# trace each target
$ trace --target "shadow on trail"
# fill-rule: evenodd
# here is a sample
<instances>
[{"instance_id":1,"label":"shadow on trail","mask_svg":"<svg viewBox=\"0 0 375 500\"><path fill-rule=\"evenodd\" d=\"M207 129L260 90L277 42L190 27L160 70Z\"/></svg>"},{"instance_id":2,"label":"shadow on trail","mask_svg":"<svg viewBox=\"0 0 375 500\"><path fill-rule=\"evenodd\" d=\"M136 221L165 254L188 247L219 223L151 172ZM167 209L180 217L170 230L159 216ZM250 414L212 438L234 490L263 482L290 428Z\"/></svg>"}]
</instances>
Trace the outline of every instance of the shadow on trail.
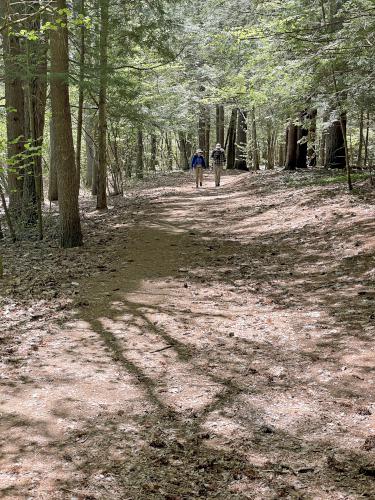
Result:
<instances>
[{"instance_id":1,"label":"shadow on trail","mask_svg":"<svg viewBox=\"0 0 375 500\"><path fill-rule=\"evenodd\" d=\"M198 199L190 193L153 201L146 219L142 213L132 227L117 227L119 241L126 241L108 270L83 282L76 306L74 317L62 329L74 347L71 357L62 352L61 359L90 361L86 373L76 368L73 384L87 380L98 404L90 417L81 415L77 428L44 447L35 447L45 461L58 458L67 468L62 478L54 481L55 498L117 499L264 498L338 498L343 494L374 496L375 492L370 454L353 445L358 439L357 431L346 437L359 408L368 404L371 391L365 367L360 366L360 379L341 373L341 367L348 354L351 338L368 342L368 296L357 302L357 286L371 285L364 280L369 266L366 253L336 262L330 254L336 233L313 223L278 231L263 227L258 217L271 216L276 204L274 199L249 209L246 239L232 229L226 210L229 195L239 224L246 197L259 196L260 190L238 192L238 184L224 189L222 194L199 192ZM70 423L79 407L78 400L56 400L59 416ZM113 383L113 396L106 398L99 392L102 381L93 371L102 370ZM14 462L22 459L24 436L14 442ZM365 239L372 226L358 223L355 232ZM13 489L12 494L24 495L29 485ZM122 223L120 214L111 222ZM256 236L248 228L257 228ZM215 196L214 208L210 197Z\"/></svg>"},{"instance_id":2,"label":"shadow on trail","mask_svg":"<svg viewBox=\"0 0 375 500\"><path fill-rule=\"evenodd\" d=\"M155 213L162 214L161 220L187 231L192 227L207 240L212 239L215 261L206 278L231 283L242 278L249 285L265 286L265 293L278 305L297 308L304 305L321 308L333 318L342 329L353 330L358 336L375 324L370 319L375 293L371 290L373 278L371 273L375 246L374 240L375 224L373 220L359 220L349 213L344 220L341 213L332 213L327 221L328 227L324 227L320 218L295 226L288 230L280 230L273 219L277 211L282 212L278 219L281 223L284 216L293 222L293 215L288 212L283 215L282 208L286 203L282 200L276 204L268 186L268 199L262 196L262 189L257 186L257 177L244 176L242 189L238 182L223 191L212 190L208 195L202 193L198 199L194 195L178 196L170 203L161 202L154 205ZM307 203L316 204L319 200L320 192L304 193L304 199L298 199L294 190L292 192L297 201L296 211ZM352 244L352 252L345 255L335 246L339 240ZM201 252L199 256L203 260L202 267L210 266L211 256ZM361 250L361 243L373 241L372 248ZM198 202L197 216L191 214L191 207ZM228 201L235 201L235 207L227 207ZM216 195L214 203L210 198L211 194ZM249 204L249 198L253 198L255 202ZM224 265L220 267L220 258ZM285 197L289 196L286 189ZM261 289L255 290L261 294ZM335 192L336 197L341 193Z\"/></svg>"},{"instance_id":3,"label":"shadow on trail","mask_svg":"<svg viewBox=\"0 0 375 500\"><path fill-rule=\"evenodd\" d=\"M272 240L239 245L231 240L212 239L206 234L167 231L153 224L141 228L149 247L130 231L129 236L132 241L138 241L132 251L131 260L137 256L143 261L138 270L133 268L100 284L102 297L116 288L115 297L101 299L100 306L92 311L77 311L77 318L85 320L102 339L113 361L134 378L152 407L146 414L133 417L134 430L124 440L121 427L130 417L124 413L105 417L107 422L91 433L76 458L88 492L102 492L97 497L103 498L107 489L115 499L127 494L129 498L246 498L253 489L265 497L276 498L298 493L300 484L308 484L321 495L334 495L344 488L347 493L362 494L374 491L367 455L341 445L342 428L330 434L327 423L326 411L334 419L342 410L340 402L331 401L336 397L351 397L360 402L363 385L337 379L324 382L311 371L312 358L303 351L282 350L265 339L250 340L240 335L224 339L217 331L206 345L200 346L200 337L205 334L202 326L217 316L225 324L229 321L226 314L204 301L201 312L193 311L187 300L203 283L205 289L218 284L224 293L243 286L245 282L254 298L271 300L273 307L287 310L310 304L316 306L311 285L297 288L305 275L296 268L312 262L302 248L293 250L293 259L287 260L284 272L271 260L260 258L275 251L275 238L280 242L281 256L284 263L294 244L295 232L275 234ZM307 405L293 425L293 432L271 418L266 406L291 395ZM266 367L282 364L287 371L287 379L270 374ZM276 274L279 280L287 279L290 295L273 283ZM309 274L319 295L321 274ZM82 485L81 478L78 484L67 482L66 487L78 492ZM329 351L334 363L341 355L336 343L336 352ZM338 276L335 266L322 281ZM191 264L192 255L200 264L200 273ZM162 266L155 266L156 255L163 255ZM274 293L262 288L264 283L275 286ZM252 368L251 363L259 359L264 363L258 368ZM318 356L327 360L321 346L317 346ZM99 293L96 283L89 283L87 288ZM313 387L317 394L312 400L308 393ZM323 293L325 310L329 304ZM345 324L339 328L344 336ZM105 478L110 486L102 486ZM306 430L306 418L311 424ZM196 401L203 394L203 402ZM335 318L335 309L329 312ZM245 262L248 267L239 268ZM304 231L315 231L309 227Z\"/></svg>"}]
</instances>

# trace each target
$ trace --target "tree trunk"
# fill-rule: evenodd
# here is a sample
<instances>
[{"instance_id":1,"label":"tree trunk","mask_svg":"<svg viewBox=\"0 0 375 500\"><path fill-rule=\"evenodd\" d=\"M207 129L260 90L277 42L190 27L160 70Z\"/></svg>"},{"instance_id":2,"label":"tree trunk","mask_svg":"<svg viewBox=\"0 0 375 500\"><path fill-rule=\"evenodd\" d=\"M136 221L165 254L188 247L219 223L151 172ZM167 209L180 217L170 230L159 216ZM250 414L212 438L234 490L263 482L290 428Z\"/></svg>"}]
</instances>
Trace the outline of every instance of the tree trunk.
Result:
<instances>
[{"instance_id":1,"label":"tree trunk","mask_svg":"<svg viewBox=\"0 0 375 500\"><path fill-rule=\"evenodd\" d=\"M222 147L224 146L225 136L225 109L223 105L221 105L220 108L220 126L219 137L219 141Z\"/></svg>"},{"instance_id":2,"label":"tree trunk","mask_svg":"<svg viewBox=\"0 0 375 500\"><path fill-rule=\"evenodd\" d=\"M77 180L78 187L80 186L81 176L81 157L82 141L83 119L84 93L85 57L85 27L83 24L80 28L80 42L79 40L80 48L79 73L79 92L78 103L77 126L76 153L76 158ZM80 0L79 14L83 17L85 16L85 0Z\"/></svg>"},{"instance_id":3,"label":"tree trunk","mask_svg":"<svg viewBox=\"0 0 375 500\"><path fill-rule=\"evenodd\" d=\"M198 146L203 152L205 148L206 132L206 113L205 106L201 105L199 107L198 132Z\"/></svg>"},{"instance_id":4,"label":"tree trunk","mask_svg":"<svg viewBox=\"0 0 375 500\"><path fill-rule=\"evenodd\" d=\"M227 169L233 169L235 165L235 154L236 134L237 112L237 108L232 108L231 116L227 134Z\"/></svg>"},{"instance_id":5,"label":"tree trunk","mask_svg":"<svg viewBox=\"0 0 375 500\"><path fill-rule=\"evenodd\" d=\"M47 93L47 54L48 48L47 39L41 37L36 41L26 40L26 60L28 72L28 80L25 86L25 125L28 124L28 135L29 141L37 153L32 159L30 168L25 169L23 193L23 217L25 222L33 224L38 221L40 239L42 236L42 211L43 189L42 154ZM33 16L27 24L27 29L39 32L41 23L39 12L40 5L39 1L33 1L28 4L27 13Z\"/></svg>"},{"instance_id":6,"label":"tree trunk","mask_svg":"<svg viewBox=\"0 0 375 500\"><path fill-rule=\"evenodd\" d=\"M209 106L206 107L205 128L205 140L204 147L203 152L204 150L204 155L207 165L209 164L210 160L210 140L211 120L211 111Z\"/></svg>"},{"instance_id":7,"label":"tree trunk","mask_svg":"<svg viewBox=\"0 0 375 500\"><path fill-rule=\"evenodd\" d=\"M143 133L141 128L139 128L137 134L137 152L136 173L136 177L139 179L143 179L144 173L144 165L143 144Z\"/></svg>"},{"instance_id":8,"label":"tree trunk","mask_svg":"<svg viewBox=\"0 0 375 500\"><path fill-rule=\"evenodd\" d=\"M239 170L248 170L247 165L247 112L240 109L238 109L237 118L237 133L236 137L235 158L235 168Z\"/></svg>"},{"instance_id":9,"label":"tree trunk","mask_svg":"<svg viewBox=\"0 0 375 500\"><path fill-rule=\"evenodd\" d=\"M363 156L364 136L364 111L362 108L360 112L359 127L359 141L358 152L357 163L357 167L360 168L363 166Z\"/></svg>"},{"instance_id":10,"label":"tree trunk","mask_svg":"<svg viewBox=\"0 0 375 500\"><path fill-rule=\"evenodd\" d=\"M308 163L310 167L315 167L317 164L317 155L316 132L316 127L317 111L318 110L314 109L310 111L309 116L310 123L308 135Z\"/></svg>"},{"instance_id":11,"label":"tree trunk","mask_svg":"<svg viewBox=\"0 0 375 500\"><path fill-rule=\"evenodd\" d=\"M267 125L267 169L274 169L275 163L275 148L276 134L273 128L272 124L273 123L269 121Z\"/></svg>"},{"instance_id":12,"label":"tree trunk","mask_svg":"<svg viewBox=\"0 0 375 500\"><path fill-rule=\"evenodd\" d=\"M272 126L269 122L267 125L267 154L266 159L267 157L267 163L266 168L271 170L274 166L272 160Z\"/></svg>"},{"instance_id":13,"label":"tree trunk","mask_svg":"<svg viewBox=\"0 0 375 500\"><path fill-rule=\"evenodd\" d=\"M302 113L300 116L300 125L297 126L297 142L296 165L297 168L307 168L307 162L308 140L308 131L305 127L306 114Z\"/></svg>"},{"instance_id":14,"label":"tree trunk","mask_svg":"<svg viewBox=\"0 0 375 500\"><path fill-rule=\"evenodd\" d=\"M36 68L38 74L29 85L29 90L27 100L31 100L29 109L27 114L30 124L30 138L33 142L34 147L39 150L39 154L34 157L34 167L33 172L26 168L24 177L23 198L23 209L25 221L30 223L36 220L38 212L40 209L39 205L43 200L43 191L42 152L43 141L45 121L45 116L47 92L47 42L42 53L42 58ZM35 137L31 138L34 131Z\"/></svg>"},{"instance_id":15,"label":"tree trunk","mask_svg":"<svg viewBox=\"0 0 375 500\"><path fill-rule=\"evenodd\" d=\"M113 196L123 195L123 185L121 164L119 156L118 137L118 129L112 126L112 140L109 134L108 137L108 143L110 147L110 151L112 154L112 161L110 161L111 166L111 170L113 185Z\"/></svg>"},{"instance_id":16,"label":"tree trunk","mask_svg":"<svg viewBox=\"0 0 375 500\"><path fill-rule=\"evenodd\" d=\"M58 172L57 174L59 160L58 155L56 140L56 134L54 126L53 118L51 118L49 127L50 129L50 154L49 177L49 181L48 198L50 202L58 201Z\"/></svg>"},{"instance_id":17,"label":"tree trunk","mask_svg":"<svg viewBox=\"0 0 375 500\"><path fill-rule=\"evenodd\" d=\"M297 150L297 126L291 120L288 125L287 138L287 146L285 166L285 170L296 170Z\"/></svg>"},{"instance_id":18,"label":"tree trunk","mask_svg":"<svg viewBox=\"0 0 375 500\"><path fill-rule=\"evenodd\" d=\"M220 143L223 148L224 145L225 137L225 117L224 106L222 105L216 105L216 143Z\"/></svg>"},{"instance_id":19,"label":"tree trunk","mask_svg":"<svg viewBox=\"0 0 375 500\"><path fill-rule=\"evenodd\" d=\"M207 163L209 162L210 142L210 110L209 106L200 105L199 111L198 134L198 143L199 149L203 150L203 155Z\"/></svg>"},{"instance_id":20,"label":"tree trunk","mask_svg":"<svg viewBox=\"0 0 375 500\"><path fill-rule=\"evenodd\" d=\"M39 143L44 139L37 136L37 129L36 119L38 115L35 104L35 89L33 83L33 79L30 74L25 90L25 95L28 111L27 115L29 122L29 135L28 133L30 147L34 150L34 155L30 159L27 167L25 171L23 199L23 206L24 222L33 224L38 220L39 239L43 240L43 225L41 199L42 174L41 163L37 161L38 155L41 160L41 149L39 149ZM29 40L26 41L27 49L27 66L29 70L31 66L30 61L30 57ZM43 129L44 127L44 115L43 117Z\"/></svg>"},{"instance_id":21,"label":"tree trunk","mask_svg":"<svg viewBox=\"0 0 375 500\"><path fill-rule=\"evenodd\" d=\"M108 35L109 13L109 0L100 0L100 15L101 19L100 32L100 78L99 101L99 129L98 154L99 158L97 181L97 202L96 209L102 210L107 208L107 195L106 191L107 187L107 106L106 102L107 98L108 60L107 52L108 48Z\"/></svg>"},{"instance_id":22,"label":"tree trunk","mask_svg":"<svg viewBox=\"0 0 375 500\"><path fill-rule=\"evenodd\" d=\"M167 152L167 169L168 171L172 171L173 169L173 157L172 144L172 140L168 132L165 135L165 141Z\"/></svg>"},{"instance_id":23,"label":"tree trunk","mask_svg":"<svg viewBox=\"0 0 375 500\"><path fill-rule=\"evenodd\" d=\"M156 171L157 157L157 136L154 134L152 134L151 137L151 148L150 167L150 171L154 172Z\"/></svg>"},{"instance_id":24,"label":"tree trunk","mask_svg":"<svg viewBox=\"0 0 375 500\"><path fill-rule=\"evenodd\" d=\"M93 180L95 157L95 145L94 141L95 129L92 122L93 118L89 113L85 113L85 129L84 133L85 137L86 153L86 178L85 183L88 188L92 190L93 184Z\"/></svg>"},{"instance_id":25,"label":"tree trunk","mask_svg":"<svg viewBox=\"0 0 375 500\"><path fill-rule=\"evenodd\" d=\"M93 196L97 196L98 192L98 171L99 169L98 150L96 147L94 151L93 171L92 172L92 184L91 193Z\"/></svg>"},{"instance_id":26,"label":"tree trunk","mask_svg":"<svg viewBox=\"0 0 375 500\"><path fill-rule=\"evenodd\" d=\"M349 158L348 146L347 135L347 120L346 113L341 113L340 116L340 126L344 141L344 146L345 164L347 176L347 183L349 192L351 192L353 188L352 177L351 166Z\"/></svg>"},{"instance_id":27,"label":"tree trunk","mask_svg":"<svg viewBox=\"0 0 375 500\"><path fill-rule=\"evenodd\" d=\"M64 23L57 23L57 30L51 30L50 39L51 69L50 82L52 117L54 121L56 145L56 153L59 159L58 178L58 189L61 235L61 246L67 248L74 247L82 245L82 237L78 201L78 192L72 129L69 96L68 71L69 73L68 56L69 52L67 22L65 11L66 7L66 0L56 0L53 5L61 12L54 15L63 19Z\"/></svg>"},{"instance_id":28,"label":"tree trunk","mask_svg":"<svg viewBox=\"0 0 375 500\"><path fill-rule=\"evenodd\" d=\"M189 133L187 135L186 144L186 148L187 164L189 170L190 166L190 165L193 152L193 144L194 140L191 134Z\"/></svg>"},{"instance_id":29,"label":"tree trunk","mask_svg":"<svg viewBox=\"0 0 375 500\"><path fill-rule=\"evenodd\" d=\"M260 164L259 152L257 136L257 131L256 118L255 107L253 107L251 113L252 136L252 170L256 171L260 169Z\"/></svg>"},{"instance_id":30,"label":"tree trunk","mask_svg":"<svg viewBox=\"0 0 375 500\"><path fill-rule=\"evenodd\" d=\"M326 155L325 164L326 168L332 168L345 169L346 165L345 143L344 141L343 128L341 123L341 119L344 125L344 129L346 129L346 115L345 113L340 116L335 111L332 116L330 125L327 131L326 144Z\"/></svg>"},{"instance_id":31,"label":"tree trunk","mask_svg":"<svg viewBox=\"0 0 375 500\"><path fill-rule=\"evenodd\" d=\"M179 135L179 140L180 162L180 168L183 170L189 170L190 156L188 149L188 141L187 137L185 133L180 131L178 135Z\"/></svg>"},{"instance_id":32,"label":"tree trunk","mask_svg":"<svg viewBox=\"0 0 375 500\"><path fill-rule=\"evenodd\" d=\"M21 215L22 206L23 184L23 176L24 172L22 155L24 151L25 131L25 123L24 94L22 84L22 79L24 72L22 53L20 39L14 35L10 33L10 28L6 27L3 31L3 44L5 96L7 139L8 190L9 196L9 209L11 213L18 217ZM8 19L11 14L13 18L17 17L17 7L11 7L9 0L2 0L0 6L2 19Z\"/></svg>"},{"instance_id":33,"label":"tree trunk","mask_svg":"<svg viewBox=\"0 0 375 500\"><path fill-rule=\"evenodd\" d=\"M281 142L279 144L278 162L278 166L284 166L285 162L285 143Z\"/></svg>"},{"instance_id":34,"label":"tree trunk","mask_svg":"<svg viewBox=\"0 0 375 500\"><path fill-rule=\"evenodd\" d=\"M368 164L368 158L369 144L369 140L370 120L370 115L369 111L367 111L366 120L366 127L365 146L364 165L365 168Z\"/></svg>"},{"instance_id":35,"label":"tree trunk","mask_svg":"<svg viewBox=\"0 0 375 500\"><path fill-rule=\"evenodd\" d=\"M3 190L1 184L0 185L0 194L1 202L6 219L10 235L13 242L17 241L17 237L14 228L12 218L7 206L6 201ZM1 238L3 238L3 234L1 229L0 227ZM0 276L1 278L2 276L2 271Z\"/></svg>"},{"instance_id":36,"label":"tree trunk","mask_svg":"<svg viewBox=\"0 0 375 500\"><path fill-rule=\"evenodd\" d=\"M324 112L323 117L322 129L321 134L321 140L319 150L319 159L318 163L320 166L324 166L326 162L325 163L326 155L327 131L327 126L326 126L328 119L329 121L329 116L327 112Z\"/></svg>"}]
</instances>

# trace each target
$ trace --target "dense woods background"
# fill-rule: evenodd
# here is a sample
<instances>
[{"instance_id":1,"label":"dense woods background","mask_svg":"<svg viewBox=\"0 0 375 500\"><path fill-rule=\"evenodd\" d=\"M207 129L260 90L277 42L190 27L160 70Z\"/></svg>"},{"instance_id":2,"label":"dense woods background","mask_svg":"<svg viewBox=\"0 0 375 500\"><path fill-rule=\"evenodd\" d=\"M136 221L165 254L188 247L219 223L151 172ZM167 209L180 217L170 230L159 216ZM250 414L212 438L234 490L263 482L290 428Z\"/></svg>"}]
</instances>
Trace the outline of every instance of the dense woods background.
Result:
<instances>
[{"instance_id":1,"label":"dense woods background","mask_svg":"<svg viewBox=\"0 0 375 500\"><path fill-rule=\"evenodd\" d=\"M207 156L216 141L226 147L229 169L254 170L281 167L288 169L321 167L345 170L349 189L353 187L351 169L371 172L374 155L373 147L375 8L371 0L326 0L248 1L242 0L177 2L159 1L79 0L69 3L64 0L19 2L1 0L2 74L0 148L1 160L0 180L3 214L1 235L9 234L12 239L32 237L36 232L43 239L43 220L48 201L58 203L60 218L60 238L62 247L80 246L82 242L78 201L80 189L90 190L97 199L97 209L106 209L108 195L122 195L133 178L140 179L157 171L188 170L192 151L199 146Z\"/></svg>"}]
</instances>

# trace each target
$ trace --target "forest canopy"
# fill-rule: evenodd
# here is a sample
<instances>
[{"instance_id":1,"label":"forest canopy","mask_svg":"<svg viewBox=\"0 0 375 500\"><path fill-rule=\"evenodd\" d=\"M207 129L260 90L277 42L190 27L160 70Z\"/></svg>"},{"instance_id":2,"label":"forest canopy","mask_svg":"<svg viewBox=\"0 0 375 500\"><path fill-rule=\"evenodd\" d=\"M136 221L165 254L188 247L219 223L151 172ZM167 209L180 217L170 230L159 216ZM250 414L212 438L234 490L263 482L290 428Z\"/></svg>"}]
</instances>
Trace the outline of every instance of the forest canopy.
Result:
<instances>
[{"instance_id":1,"label":"forest canopy","mask_svg":"<svg viewBox=\"0 0 375 500\"><path fill-rule=\"evenodd\" d=\"M316 167L346 169L349 189L352 189L351 169L371 167L374 153L373 146L375 8L371 0L290 0L280 1L244 0L172 1L66 0L20 2L4 0L1 7L2 62L1 187L7 223L12 239L35 225L42 239L44 198L59 202L62 246L81 245L78 197L80 189L90 190L97 199L97 209L106 209L108 195L122 194L133 177L139 179L156 171L189 170L192 152L199 146L207 158L214 142L222 143L227 155L227 167L248 170L281 167L290 169Z\"/></svg>"}]
</instances>

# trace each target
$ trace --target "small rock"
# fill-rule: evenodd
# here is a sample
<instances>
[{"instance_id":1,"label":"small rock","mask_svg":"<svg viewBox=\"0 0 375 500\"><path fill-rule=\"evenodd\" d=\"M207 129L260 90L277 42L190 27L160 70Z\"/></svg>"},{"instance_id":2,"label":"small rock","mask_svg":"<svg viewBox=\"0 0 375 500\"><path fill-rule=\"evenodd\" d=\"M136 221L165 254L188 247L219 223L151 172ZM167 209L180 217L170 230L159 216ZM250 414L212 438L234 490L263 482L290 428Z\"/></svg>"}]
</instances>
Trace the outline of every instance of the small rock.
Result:
<instances>
[{"instance_id":1,"label":"small rock","mask_svg":"<svg viewBox=\"0 0 375 500\"><path fill-rule=\"evenodd\" d=\"M369 466L364 466L360 467L359 472L361 474L365 475L369 477L375 477L375 467L371 465L367 465Z\"/></svg>"},{"instance_id":2,"label":"small rock","mask_svg":"<svg viewBox=\"0 0 375 500\"><path fill-rule=\"evenodd\" d=\"M373 413L367 408L358 408L356 412L358 415L365 416L369 416ZM375 437L374 435L374 439L375 441Z\"/></svg>"},{"instance_id":3,"label":"small rock","mask_svg":"<svg viewBox=\"0 0 375 500\"><path fill-rule=\"evenodd\" d=\"M259 430L261 430L259 431L265 434L273 434L275 432L273 428L269 426L265 425L261 426Z\"/></svg>"},{"instance_id":4,"label":"small rock","mask_svg":"<svg viewBox=\"0 0 375 500\"><path fill-rule=\"evenodd\" d=\"M297 472L301 474L309 473L310 472L314 472L314 468L312 467L303 467L297 470Z\"/></svg>"},{"instance_id":5,"label":"small rock","mask_svg":"<svg viewBox=\"0 0 375 500\"><path fill-rule=\"evenodd\" d=\"M161 449L166 447L166 443L160 440L154 440L150 442L149 445L154 448Z\"/></svg>"},{"instance_id":6,"label":"small rock","mask_svg":"<svg viewBox=\"0 0 375 500\"><path fill-rule=\"evenodd\" d=\"M199 435L198 433L198 438L202 440L206 440L210 439L210 434L208 433L200 433Z\"/></svg>"},{"instance_id":7,"label":"small rock","mask_svg":"<svg viewBox=\"0 0 375 500\"><path fill-rule=\"evenodd\" d=\"M367 451L371 451L371 450L375 449L375 434L374 436L370 436L366 439L364 444L363 444L362 448Z\"/></svg>"}]
</instances>

